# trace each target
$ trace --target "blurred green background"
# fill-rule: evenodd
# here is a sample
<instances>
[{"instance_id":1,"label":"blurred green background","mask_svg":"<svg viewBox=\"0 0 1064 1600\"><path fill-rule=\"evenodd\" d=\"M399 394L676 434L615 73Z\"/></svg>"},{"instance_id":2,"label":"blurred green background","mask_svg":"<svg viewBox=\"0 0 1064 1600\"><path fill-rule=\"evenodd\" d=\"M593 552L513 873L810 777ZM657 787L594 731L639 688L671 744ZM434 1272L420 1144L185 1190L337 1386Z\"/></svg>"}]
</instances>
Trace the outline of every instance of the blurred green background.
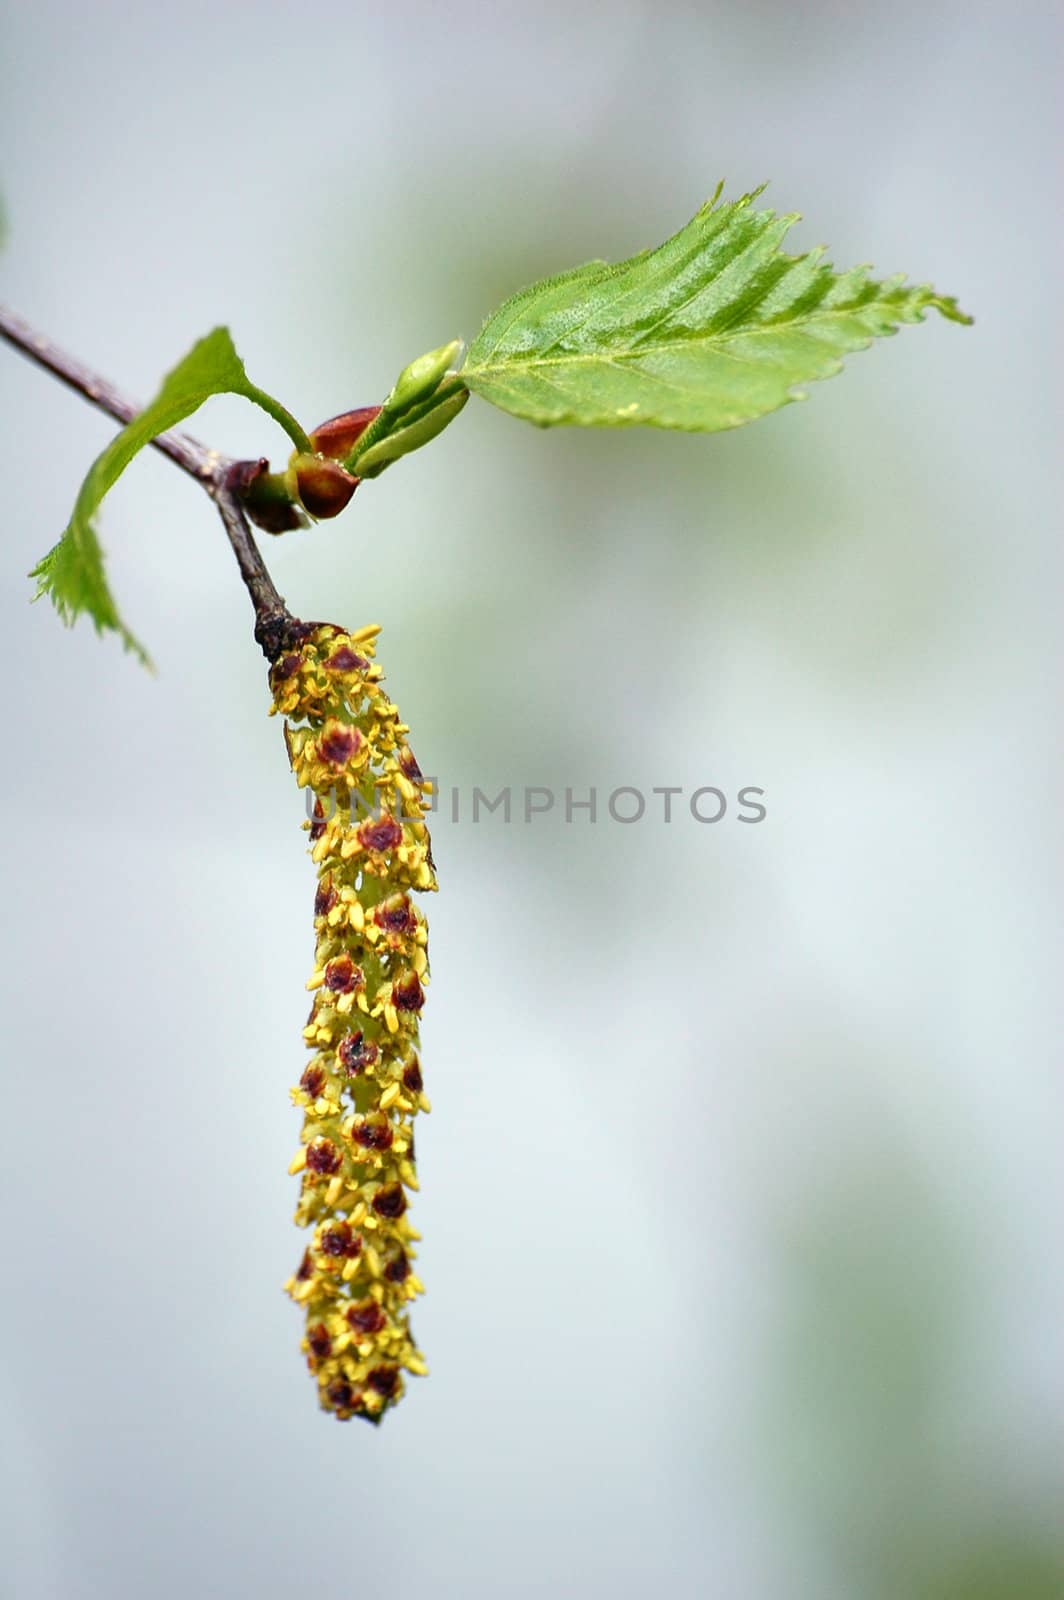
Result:
<instances>
[{"instance_id":1,"label":"blurred green background","mask_svg":"<svg viewBox=\"0 0 1064 1600\"><path fill-rule=\"evenodd\" d=\"M84 625L65 634L22 576L55 537L109 424L12 354L3 358L8 554L0 579L12 702L5 743L3 1008L6 1045L3 1592L22 1598L333 1593L422 1597L709 1595L727 1600L1053 1600L1063 1593L1061 1419L1054 770L1058 538L1051 484L1053 14L1041 5L553 5L72 5L11 6L4 22L4 300L141 397L203 331L228 321L251 373L309 424L382 396L404 361L478 324L507 293L538 275L657 243L725 177L731 195L771 178L770 204L805 212L794 243L932 282L977 316L971 331L931 321L850 360L845 374L757 426L712 438L533 431L475 401L441 441L361 490L343 519L268 546L277 582L299 614L385 625L379 653L424 767L449 787L763 787L766 821L517 822L439 820L425 1070L435 1112L418 1135L424 1298L414 1324L433 1371L378 1432L319 1416L281 1284L300 1253L286 1168L299 1128L285 1091L300 1073L312 886L294 790L228 546L202 497L161 459L141 459L108 501L102 527L118 602L160 666L154 681ZM247 405L219 399L190 426L231 454L287 454L281 434Z\"/></svg>"}]
</instances>

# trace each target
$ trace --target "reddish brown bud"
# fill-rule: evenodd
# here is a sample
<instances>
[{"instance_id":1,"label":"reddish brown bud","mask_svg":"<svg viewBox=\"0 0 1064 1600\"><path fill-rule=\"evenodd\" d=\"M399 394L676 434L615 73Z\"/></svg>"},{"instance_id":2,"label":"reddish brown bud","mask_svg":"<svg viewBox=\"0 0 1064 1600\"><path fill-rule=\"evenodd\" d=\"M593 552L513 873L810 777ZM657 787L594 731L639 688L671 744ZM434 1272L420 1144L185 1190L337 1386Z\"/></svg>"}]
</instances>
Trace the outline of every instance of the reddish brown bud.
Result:
<instances>
[{"instance_id":1,"label":"reddish brown bud","mask_svg":"<svg viewBox=\"0 0 1064 1600\"><path fill-rule=\"evenodd\" d=\"M370 664L367 658L359 654L346 645L341 645L327 658L325 665L326 669L333 672L346 673L364 671Z\"/></svg>"},{"instance_id":2,"label":"reddish brown bud","mask_svg":"<svg viewBox=\"0 0 1064 1600\"><path fill-rule=\"evenodd\" d=\"M326 916L337 904L339 897L337 892L333 886L331 876L327 876L322 879L316 890L314 906L314 913L316 917Z\"/></svg>"},{"instance_id":3,"label":"reddish brown bud","mask_svg":"<svg viewBox=\"0 0 1064 1600\"><path fill-rule=\"evenodd\" d=\"M336 1173L341 1165L341 1155L335 1144L326 1138L311 1142L306 1148L306 1165L308 1170L319 1175L331 1175Z\"/></svg>"},{"instance_id":4,"label":"reddish brown bud","mask_svg":"<svg viewBox=\"0 0 1064 1600\"><path fill-rule=\"evenodd\" d=\"M398 893L379 903L374 912L374 922L385 931L396 934L413 933L417 926L417 918L409 897L403 893Z\"/></svg>"},{"instance_id":5,"label":"reddish brown bud","mask_svg":"<svg viewBox=\"0 0 1064 1600\"><path fill-rule=\"evenodd\" d=\"M352 993L364 985L364 976L362 970L354 962L350 954L346 952L326 964L324 975L324 987L331 992L339 994Z\"/></svg>"},{"instance_id":6,"label":"reddish brown bud","mask_svg":"<svg viewBox=\"0 0 1064 1600\"><path fill-rule=\"evenodd\" d=\"M308 1328L307 1333L307 1340L313 1354L319 1358L326 1358L332 1351L332 1340L324 1324L319 1323Z\"/></svg>"},{"instance_id":7,"label":"reddish brown bud","mask_svg":"<svg viewBox=\"0 0 1064 1600\"><path fill-rule=\"evenodd\" d=\"M318 742L318 750L322 759L338 769L343 767L357 752L362 742L362 736L357 728L331 718L326 724Z\"/></svg>"},{"instance_id":8,"label":"reddish brown bud","mask_svg":"<svg viewBox=\"0 0 1064 1600\"><path fill-rule=\"evenodd\" d=\"M356 1403L356 1395L350 1384L345 1379L335 1379L330 1382L326 1391L327 1397L331 1404L339 1411L349 1411L353 1409Z\"/></svg>"},{"instance_id":9,"label":"reddish brown bud","mask_svg":"<svg viewBox=\"0 0 1064 1600\"><path fill-rule=\"evenodd\" d=\"M418 1058L415 1056L403 1067L402 1080L405 1087L413 1093L420 1094L423 1088L423 1078Z\"/></svg>"},{"instance_id":10,"label":"reddish brown bud","mask_svg":"<svg viewBox=\"0 0 1064 1600\"><path fill-rule=\"evenodd\" d=\"M306 520L298 506L293 503L285 474L268 472L269 463L265 457L254 461L236 462L229 471L228 484L242 500L248 515L255 524L271 534L279 534L305 525Z\"/></svg>"},{"instance_id":11,"label":"reddish brown bud","mask_svg":"<svg viewBox=\"0 0 1064 1600\"><path fill-rule=\"evenodd\" d=\"M345 412L324 422L310 433L309 439L313 449L321 455L334 460L341 460L347 456L366 429L379 413L381 406L373 405Z\"/></svg>"},{"instance_id":12,"label":"reddish brown bud","mask_svg":"<svg viewBox=\"0 0 1064 1600\"><path fill-rule=\"evenodd\" d=\"M316 1099L321 1095L326 1083L326 1073L320 1065L311 1063L304 1071L300 1080L300 1086L312 1099Z\"/></svg>"},{"instance_id":13,"label":"reddish brown bud","mask_svg":"<svg viewBox=\"0 0 1064 1600\"><path fill-rule=\"evenodd\" d=\"M354 1143L364 1149L383 1150L389 1149L393 1141L393 1130L385 1117L378 1120L364 1119L355 1122L352 1128L351 1136Z\"/></svg>"},{"instance_id":14,"label":"reddish brown bud","mask_svg":"<svg viewBox=\"0 0 1064 1600\"><path fill-rule=\"evenodd\" d=\"M380 1305L372 1299L350 1306L345 1314L347 1321L353 1332L365 1334L373 1334L380 1331L385 1326L386 1318Z\"/></svg>"},{"instance_id":15,"label":"reddish brown bud","mask_svg":"<svg viewBox=\"0 0 1064 1600\"><path fill-rule=\"evenodd\" d=\"M357 837L363 848L371 852L380 853L396 848L402 841L403 833L401 824L392 816L384 815L377 819L369 819L363 822L357 830Z\"/></svg>"},{"instance_id":16,"label":"reddish brown bud","mask_svg":"<svg viewBox=\"0 0 1064 1600\"><path fill-rule=\"evenodd\" d=\"M418 975L411 969L405 969L394 982L392 988L392 1001L397 1010L417 1012L424 1006L425 993Z\"/></svg>"},{"instance_id":17,"label":"reddish brown bud","mask_svg":"<svg viewBox=\"0 0 1064 1600\"><path fill-rule=\"evenodd\" d=\"M373 1209L381 1216L392 1220L397 1219L404 1213L407 1207L407 1200L402 1187L398 1182L380 1187L372 1199Z\"/></svg>"},{"instance_id":18,"label":"reddish brown bud","mask_svg":"<svg viewBox=\"0 0 1064 1600\"><path fill-rule=\"evenodd\" d=\"M373 1368L367 1376L367 1384L385 1398L391 1398L395 1394L399 1380L399 1373L397 1367L381 1367Z\"/></svg>"},{"instance_id":19,"label":"reddish brown bud","mask_svg":"<svg viewBox=\"0 0 1064 1600\"><path fill-rule=\"evenodd\" d=\"M303 506L314 518L327 519L338 515L348 504L360 480L345 470L337 461L324 459L315 455L300 454L294 457L293 464L299 496Z\"/></svg>"},{"instance_id":20,"label":"reddish brown bud","mask_svg":"<svg viewBox=\"0 0 1064 1600\"><path fill-rule=\"evenodd\" d=\"M297 1281L305 1281L310 1278L313 1270L311 1258L309 1250L305 1250L299 1267L295 1275Z\"/></svg>"},{"instance_id":21,"label":"reddish brown bud","mask_svg":"<svg viewBox=\"0 0 1064 1600\"><path fill-rule=\"evenodd\" d=\"M412 782L421 782L423 774L413 753L408 745L403 745L399 751L397 757L398 765L405 776Z\"/></svg>"},{"instance_id":22,"label":"reddish brown bud","mask_svg":"<svg viewBox=\"0 0 1064 1600\"><path fill-rule=\"evenodd\" d=\"M405 1281L411 1271L409 1260L404 1251L400 1251L385 1267L385 1276L390 1281L398 1283Z\"/></svg>"},{"instance_id":23,"label":"reddish brown bud","mask_svg":"<svg viewBox=\"0 0 1064 1600\"><path fill-rule=\"evenodd\" d=\"M365 1069L375 1064L379 1056L379 1047L371 1041L366 1041L361 1031L345 1036L338 1047L337 1054L342 1065L349 1076L357 1076Z\"/></svg>"},{"instance_id":24,"label":"reddish brown bud","mask_svg":"<svg viewBox=\"0 0 1064 1600\"><path fill-rule=\"evenodd\" d=\"M321 799L315 801L314 808L314 815L310 825L309 834L311 840L316 841L321 838L325 831L327 821Z\"/></svg>"},{"instance_id":25,"label":"reddish brown bud","mask_svg":"<svg viewBox=\"0 0 1064 1600\"><path fill-rule=\"evenodd\" d=\"M270 677L273 683L281 683L286 681L297 673L302 663L302 656L298 653L290 653L278 660L271 669Z\"/></svg>"},{"instance_id":26,"label":"reddish brown bud","mask_svg":"<svg viewBox=\"0 0 1064 1600\"><path fill-rule=\"evenodd\" d=\"M322 1252L329 1257L352 1259L360 1254L362 1247L362 1238L353 1232L351 1225L345 1221L338 1221L322 1231L320 1242Z\"/></svg>"}]
</instances>

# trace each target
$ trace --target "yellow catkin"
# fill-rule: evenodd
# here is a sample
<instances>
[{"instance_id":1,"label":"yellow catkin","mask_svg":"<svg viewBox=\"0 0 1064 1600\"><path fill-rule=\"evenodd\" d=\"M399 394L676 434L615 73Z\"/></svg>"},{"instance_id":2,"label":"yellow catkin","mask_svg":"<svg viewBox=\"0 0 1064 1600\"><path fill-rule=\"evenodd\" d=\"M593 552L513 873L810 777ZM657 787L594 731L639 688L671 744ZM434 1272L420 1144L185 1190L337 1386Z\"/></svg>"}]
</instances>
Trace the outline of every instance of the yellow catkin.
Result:
<instances>
[{"instance_id":1,"label":"yellow catkin","mask_svg":"<svg viewBox=\"0 0 1064 1600\"><path fill-rule=\"evenodd\" d=\"M317 868L315 964L307 986L314 998L303 1036L311 1056L292 1098L305 1109L302 1142L290 1170L302 1176L296 1223L313 1229L311 1241L286 1289L307 1314L303 1347L324 1408L339 1417L378 1420L404 1393L403 1371L420 1375L428 1370L410 1332L408 1304L418 1294L407 1193L415 1188L413 1117L427 1106L418 1054L418 1022L428 980L426 921L410 893L437 887L424 815L430 790L406 741L407 729L381 686L382 673L374 658L376 626L352 634L331 625L310 625L271 668L272 712L283 715L290 761L300 787L311 790L310 852Z\"/></svg>"}]
</instances>

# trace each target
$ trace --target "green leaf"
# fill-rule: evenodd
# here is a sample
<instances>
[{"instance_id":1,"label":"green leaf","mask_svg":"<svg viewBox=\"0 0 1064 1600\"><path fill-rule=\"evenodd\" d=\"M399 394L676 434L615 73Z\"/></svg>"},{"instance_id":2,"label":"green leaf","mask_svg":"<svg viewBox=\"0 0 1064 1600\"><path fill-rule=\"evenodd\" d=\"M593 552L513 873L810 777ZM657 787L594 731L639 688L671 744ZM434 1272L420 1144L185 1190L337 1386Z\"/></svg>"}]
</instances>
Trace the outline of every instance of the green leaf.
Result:
<instances>
[{"instance_id":1,"label":"green leaf","mask_svg":"<svg viewBox=\"0 0 1064 1600\"><path fill-rule=\"evenodd\" d=\"M79 615L86 613L93 619L98 633L110 630L119 634L126 649L131 650L145 666L151 667L150 658L143 647L122 621L106 580L102 553L94 527L87 523L75 538L69 528L64 535L30 572L29 577L38 579L38 587L33 599L48 595L60 617L67 626L72 626Z\"/></svg>"},{"instance_id":2,"label":"green leaf","mask_svg":"<svg viewBox=\"0 0 1064 1600\"><path fill-rule=\"evenodd\" d=\"M287 410L249 380L227 329L219 327L203 338L166 377L155 399L112 440L92 465L82 485L69 524L62 538L29 574L39 582L34 599L48 595L64 623L71 626L83 612L92 617L98 632L115 631L145 664L149 664L147 654L122 621L106 579L103 557L93 523L101 501L137 453L156 437L185 419L212 395L225 392L241 395L262 407L283 427L299 450L310 450L306 435Z\"/></svg>"},{"instance_id":3,"label":"green leaf","mask_svg":"<svg viewBox=\"0 0 1064 1600\"><path fill-rule=\"evenodd\" d=\"M842 357L909 322L921 321L931 307L953 322L971 322L954 301L925 286L906 286L901 275L876 283L862 266L838 275L823 257L823 246L799 257L781 251L781 241L798 216L751 208L761 189L734 202L719 203L719 190L685 227L662 245L612 266L596 261L521 290L488 319L472 346L461 376L469 388L502 409L540 425L631 426L640 424L694 431L716 431L741 425L804 396L795 387L839 372Z\"/></svg>"}]
</instances>

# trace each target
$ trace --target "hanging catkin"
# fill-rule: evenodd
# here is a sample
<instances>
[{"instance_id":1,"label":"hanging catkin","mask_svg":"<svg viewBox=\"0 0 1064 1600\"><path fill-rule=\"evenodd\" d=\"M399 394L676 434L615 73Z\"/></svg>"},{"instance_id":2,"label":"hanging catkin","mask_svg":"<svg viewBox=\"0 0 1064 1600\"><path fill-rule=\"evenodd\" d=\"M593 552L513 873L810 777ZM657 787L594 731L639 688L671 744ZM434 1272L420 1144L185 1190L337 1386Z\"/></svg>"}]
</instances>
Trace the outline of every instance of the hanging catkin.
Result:
<instances>
[{"instance_id":1,"label":"hanging catkin","mask_svg":"<svg viewBox=\"0 0 1064 1600\"><path fill-rule=\"evenodd\" d=\"M314 1229L309 1244L286 1289L307 1313L303 1346L323 1407L343 1419L356 1415L375 1421L403 1395L403 1371L424 1375L427 1370L410 1332L408 1304L423 1289L412 1267L416 1234L409 1220L408 1192L415 1189L413 1117L428 1108L418 1054L418 1025L428 979L426 921L409 893L437 887L424 815L429 789L405 740L408 730L381 686L382 670L373 660L377 626L350 633L330 625L311 625L271 669L272 713L283 714L290 761L300 787L310 789L310 853L317 867L315 967L307 986L314 996L304 1035L311 1056L292 1098L305 1109L301 1147L290 1168L303 1176L296 1223Z\"/></svg>"}]
</instances>

